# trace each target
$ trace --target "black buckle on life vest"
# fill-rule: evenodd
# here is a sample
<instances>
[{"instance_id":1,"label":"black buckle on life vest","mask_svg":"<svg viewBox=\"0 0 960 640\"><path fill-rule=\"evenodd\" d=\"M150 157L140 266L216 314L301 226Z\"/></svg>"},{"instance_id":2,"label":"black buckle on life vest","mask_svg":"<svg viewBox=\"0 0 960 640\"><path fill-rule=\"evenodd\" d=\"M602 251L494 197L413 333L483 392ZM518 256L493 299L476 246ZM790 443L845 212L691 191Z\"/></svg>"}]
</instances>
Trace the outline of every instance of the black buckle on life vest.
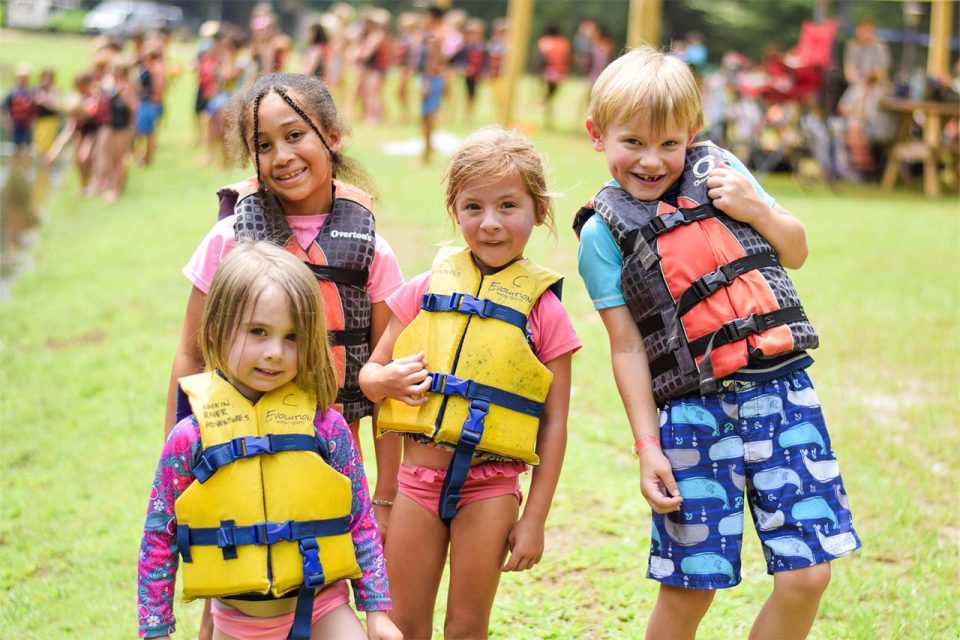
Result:
<instances>
[{"instance_id":1,"label":"black buckle on life vest","mask_svg":"<svg viewBox=\"0 0 960 640\"><path fill-rule=\"evenodd\" d=\"M654 216L640 231L645 240L649 242L668 230L686 221L683 209L677 209L672 212Z\"/></svg>"},{"instance_id":2,"label":"black buckle on life vest","mask_svg":"<svg viewBox=\"0 0 960 640\"><path fill-rule=\"evenodd\" d=\"M735 342L743 339L760 331L759 325L758 316L754 314L745 318L740 318L722 325L720 332L725 339L720 344L725 344Z\"/></svg>"},{"instance_id":3,"label":"black buckle on life vest","mask_svg":"<svg viewBox=\"0 0 960 640\"><path fill-rule=\"evenodd\" d=\"M706 274L693 281L690 286L696 293L699 299L704 299L716 291L723 286L729 285L737 276L736 270L729 264L721 266L717 271Z\"/></svg>"}]
</instances>

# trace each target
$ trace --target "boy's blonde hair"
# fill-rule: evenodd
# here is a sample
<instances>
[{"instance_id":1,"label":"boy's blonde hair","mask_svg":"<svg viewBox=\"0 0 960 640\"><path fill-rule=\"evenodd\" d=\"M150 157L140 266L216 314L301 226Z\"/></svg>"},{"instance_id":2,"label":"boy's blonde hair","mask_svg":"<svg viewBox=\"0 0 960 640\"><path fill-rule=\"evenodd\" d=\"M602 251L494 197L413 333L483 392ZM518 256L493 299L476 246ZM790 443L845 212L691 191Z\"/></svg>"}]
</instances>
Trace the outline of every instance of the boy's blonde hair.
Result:
<instances>
[{"instance_id":1,"label":"boy's blonde hair","mask_svg":"<svg viewBox=\"0 0 960 640\"><path fill-rule=\"evenodd\" d=\"M512 175L518 175L534 202L538 222L542 223L555 234L551 200L553 194L547 190L544 161L529 139L514 131L495 125L490 125L479 129L466 138L450 160L443 177L446 186L445 203L449 214L456 222L455 203L457 198L469 182L482 178L491 183Z\"/></svg>"},{"instance_id":2,"label":"boy's blonde hair","mask_svg":"<svg viewBox=\"0 0 960 640\"><path fill-rule=\"evenodd\" d=\"M238 335L242 321L252 310L262 292L271 285L283 293L287 299L295 330L298 353L298 369L294 381L304 391L316 394L318 405L324 410L334 402L338 387L326 331L323 305L315 277L303 263L285 250L267 241L240 241L230 252L217 269L205 300L199 336L204 359L208 370L228 371L227 361L234 339L244 339Z\"/></svg>"},{"instance_id":3,"label":"boy's blonde hair","mask_svg":"<svg viewBox=\"0 0 960 640\"><path fill-rule=\"evenodd\" d=\"M658 132L663 131L671 120L687 129L691 134L703 126L701 95L695 79L688 66L679 58L645 45L630 50L607 66L597 79L591 90L588 115L599 130L604 133L609 126L627 122L641 116L649 120L653 129Z\"/></svg>"}]
</instances>

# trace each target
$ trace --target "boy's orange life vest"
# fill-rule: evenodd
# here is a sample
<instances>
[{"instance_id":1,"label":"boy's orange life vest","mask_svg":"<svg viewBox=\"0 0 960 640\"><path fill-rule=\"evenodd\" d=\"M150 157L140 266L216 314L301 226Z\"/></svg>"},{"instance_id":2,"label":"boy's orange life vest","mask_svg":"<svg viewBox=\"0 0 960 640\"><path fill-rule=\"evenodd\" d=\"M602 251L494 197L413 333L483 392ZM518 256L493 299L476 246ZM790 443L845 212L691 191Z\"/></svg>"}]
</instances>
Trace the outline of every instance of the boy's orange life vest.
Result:
<instances>
[{"instance_id":1,"label":"boy's orange life vest","mask_svg":"<svg viewBox=\"0 0 960 640\"><path fill-rule=\"evenodd\" d=\"M710 171L724 161L720 150L710 143L688 147L676 208L662 201L641 202L619 187L606 186L575 217L574 228L577 233L589 217L597 212L605 220L624 257L621 280L624 297L643 337L657 404L690 393L708 393L716 390L716 381L745 367L751 355L760 359L818 347L818 338L806 316L793 285L771 245L750 225L734 220L711 205L707 193L706 178Z\"/></svg>"},{"instance_id":2,"label":"boy's orange life vest","mask_svg":"<svg viewBox=\"0 0 960 640\"><path fill-rule=\"evenodd\" d=\"M305 250L300 246L281 215L279 220L269 219L257 191L257 179L253 177L220 189L220 218L235 213L234 229L237 239L272 240L282 245L306 264L316 276L323 300L327 330L340 389L335 406L350 423L372 414L372 403L363 395L358 382L359 371L369 357L371 305L366 287L375 249L375 220L372 211L372 198L356 187L334 180L334 199L331 210L316 237Z\"/></svg>"}]
</instances>

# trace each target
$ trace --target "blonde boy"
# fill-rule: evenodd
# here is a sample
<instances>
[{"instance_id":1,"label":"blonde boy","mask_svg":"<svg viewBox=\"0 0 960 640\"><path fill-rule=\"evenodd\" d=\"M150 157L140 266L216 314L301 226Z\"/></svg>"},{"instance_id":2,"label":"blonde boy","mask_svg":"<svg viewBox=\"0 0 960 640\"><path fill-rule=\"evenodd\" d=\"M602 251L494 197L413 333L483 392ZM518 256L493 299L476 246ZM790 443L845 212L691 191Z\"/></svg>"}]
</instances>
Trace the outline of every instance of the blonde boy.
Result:
<instances>
[{"instance_id":1,"label":"blonde boy","mask_svg":"<svg viewBox=\"0 0 960 640\"><path fill-rule=\"evenodd\" d=\"M575 227L580 235L579 270L609 335L613 372L634 436L641 469L641 492L654 511L648 576L662 583L647 629L647 638L693 638L717 590L739 584L743 511L751 510L775 586L753 625L750 638L805 638L813 623L821 596L830 581L830 560L860 547L817 397L806 373L817 338L782 267L799 268L808 256L803 224L767 195L735 155L714 146L691 144L703 121L699 91L690 70L679 59L646 47L632 50L608 66L593 86L586 127L595 149L604 153L612 180L577 217Z\"/></svg>"}]
</instances>

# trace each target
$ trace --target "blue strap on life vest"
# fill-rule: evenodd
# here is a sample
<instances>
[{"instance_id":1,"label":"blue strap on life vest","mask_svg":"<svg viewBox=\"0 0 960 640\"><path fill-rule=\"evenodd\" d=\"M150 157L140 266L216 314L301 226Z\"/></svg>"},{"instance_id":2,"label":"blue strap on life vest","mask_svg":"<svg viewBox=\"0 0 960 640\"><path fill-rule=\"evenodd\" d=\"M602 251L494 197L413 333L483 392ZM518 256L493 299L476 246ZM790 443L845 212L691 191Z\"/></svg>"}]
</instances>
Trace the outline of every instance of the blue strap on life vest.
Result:
<instances>
[{"instance_id":1,"label":"blue strap on life vest","mask_svg":"<svg viewBox=\"0 0 960 640\"><path fill-rule=\"evenodd\" d=\"M178 384L176 402L175 425L185 418L193 413L188 397L181 387Z\"/></svg>"},{"instance_id":2,"label":"blue strap on life vest","mask_svg":"<svg viewBox=\"0 0 960 640\"><path fill-rule=\"evenodd\" d=\"M317 589L323 586L325 579L323 569L319 559L319 546L315 538L300 539L298 545L303 561L303 568L304 582L299 591L298 590L293 623L287 637L292 640L309 639L310 635L314 597Z\"/></svg>"},{"instance_id":3,"label":"blue strap on life vest","mask_svg":"<svg viewBox=\"0 0 960 640\"><path fill-rule=\"evenodd\" d=\"M200 483L204 483L221 467L241 459L290 451L309 451L321 453L316 436L303 434L270 434L263 436L250 436L238 437L226 442L204 449L197 463L191 471Z\"/></svg>"},{"instance_id":4,"label":"blue strap on life vest","mask_svg":"<svg viewBox=\"0 0 960 640\"><path fill-rule=\"evenodd\" d=\"M441 489L438 508L441 520L448 525L456 513L456 506L461 497L459 492L463 485L470 467L473 455L482 438L485 418L489 411L490 405L494 404L532 416L539 416L543 409L543 403L531 400L522 396L468 379L461 379L451 374L430 373L431 379L431 392L447 395L458 395L470 401L468 416L464 423Z\"/></svg>"},{"instance_id":5,"label":"blue strap on life vest","mask_svg":"<svg viewBox=\"0 0 960 640\"><path fill-rule=\"evenodd\" d=\"M477 298L469 294L461 293L455 293L448 295L432 293L427 293L422 296L420 308L427 311L438 312L451 311L476 315L481 318L494 318L512 324L527 333L527 316L521 312L486 298Z\"/></svg>"},{"instance_id":6,"label":"blue strap on life vest","mask_svg":"<svg viewBox=\"0 0 960 640\"><path fill-rule=\"evenodd\" d=\"M430 392L446 395L458 395L469 400L481 400L507 408L528 415L536 417L542 413L544 404L528 398L472 380L458 378L452 374L428 373L431 378Z\"/></svg>"},{"instance_id":7,"label":"blue strap on life vest","mask_svg":"<svg viewBox=\"0 0 960 640\"><path fill-rule=\"evenodd\" d=\"M448 525L456 514L458 504L461 498L459 492L466 480L474 453L482 438L485 418L489 411L490 403L484 400L475 399L470 402L468 416L462 427L460 436L441 488L438 509L441 520Z\"/></svg>"},{"instance_id":8,"label":"blue strap on life vest","mask_svg":"<svg viewBox=\"0 0 960 640\"><path fill-rule=\"evenodd\" d=\"M350 516L317 520L274 522L267 521L251 525L238 526L232 521L223 521L219 527L193 527L181 524L177 526L176 538L179 552L185 562L191 562L190 546L216 546L224 551L224 557L231 555L235 556L235 547L242 545L268 545L283 541L301 541L308 538L325 537L344 534L350 532Z\"/></svg>"}]
</instances>

